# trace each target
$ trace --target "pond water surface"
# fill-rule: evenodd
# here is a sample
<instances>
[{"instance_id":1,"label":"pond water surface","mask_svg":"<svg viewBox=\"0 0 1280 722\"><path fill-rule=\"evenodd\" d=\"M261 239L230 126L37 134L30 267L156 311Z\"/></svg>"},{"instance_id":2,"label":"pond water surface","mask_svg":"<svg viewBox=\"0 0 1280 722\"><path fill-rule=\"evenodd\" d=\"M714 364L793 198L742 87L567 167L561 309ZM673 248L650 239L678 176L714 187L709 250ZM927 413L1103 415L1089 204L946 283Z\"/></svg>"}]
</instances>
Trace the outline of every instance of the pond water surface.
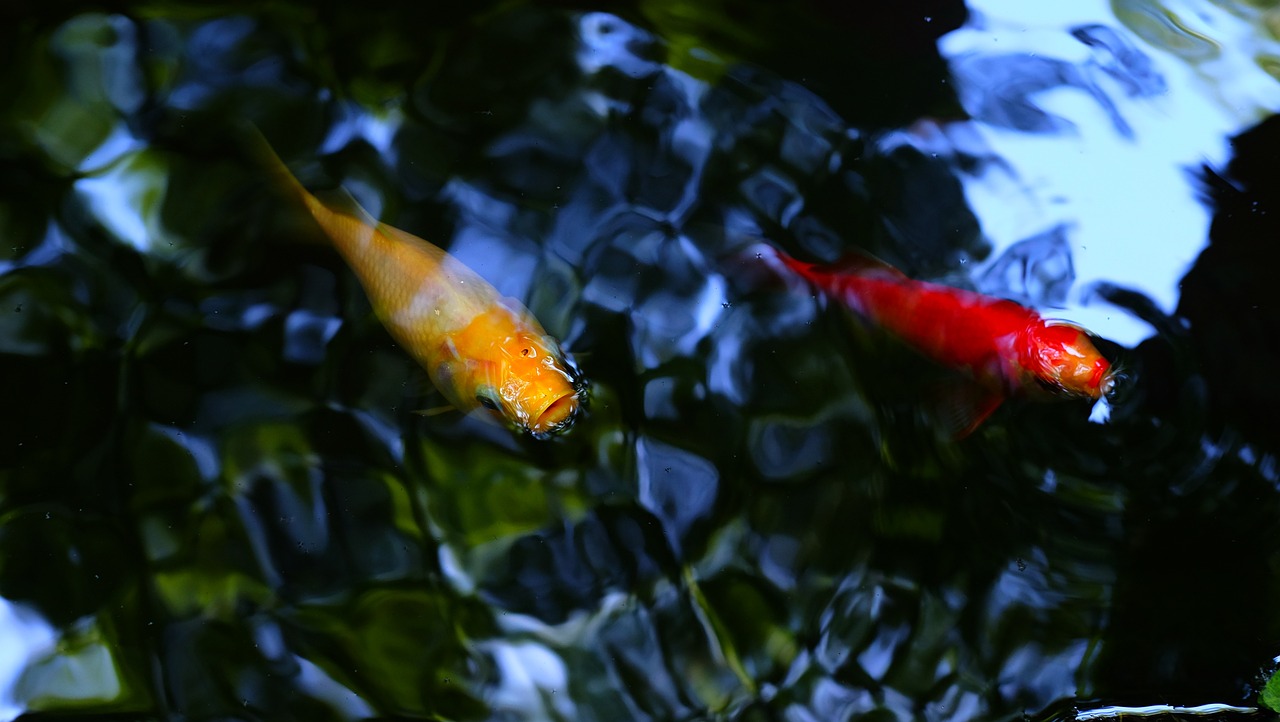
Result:
<instances>
[{"instance_id":1,"label":"pond water surface","mask_svg":"<svg viewBox=\"0 0 1280 722\"><path fill-rule=\"evenodd\" d=\"M1114 0L1030 11L1026 2L694 5L654 0L606 6L524 2L372 12L346 4L276 2L250 13L141 2L73 13L32 11L6 49L0 163L0 371L7 401L0 436L0 720L65 715L96 719L839 720L1111 719L1131 705L1195 716L1252 717L1280 646L1280 402L1274 169L1280 157L1279 9L1265 2ZM353 274L271 182L245 139L252 122L309 188L345 188L377 218L437 243L531 310L576 359L591 384L588 410L569 432L541 442L471 415L413 413L442 403L422 370L387 336ZM1006 403L970 437L954 439L938 399L960 379L804 287L743 264L741 249L763 241L812 262L868 251L915 277L1013 299L1092 329L1124 375L1110 402Z\"/></svg>"}]
</instances>

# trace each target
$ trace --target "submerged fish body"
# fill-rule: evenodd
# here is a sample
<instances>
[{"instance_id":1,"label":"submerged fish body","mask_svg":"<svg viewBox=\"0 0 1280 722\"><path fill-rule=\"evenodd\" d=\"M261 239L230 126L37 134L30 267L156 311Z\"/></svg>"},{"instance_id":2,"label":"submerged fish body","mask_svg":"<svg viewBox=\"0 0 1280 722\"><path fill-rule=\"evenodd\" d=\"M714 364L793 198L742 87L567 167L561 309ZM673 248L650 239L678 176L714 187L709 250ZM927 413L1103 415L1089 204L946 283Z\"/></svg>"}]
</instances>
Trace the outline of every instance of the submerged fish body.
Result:
<instances>
[{"instance_id":1,"label":"submerged fish body","mask_svg":"<svg viewBox=\"0 0 1280 722\"><path fill-rule=\"evenodd\" d=\"M1109 393L1114 383L1112 366L1095 347L1086 331L1071 324L1042 318L1036 311L1008 300L961 289L911 279L891 267L870 259L858 259L845 269L826 268L801 262L775 250L770 250L784 267L871 323L886 330L937 363L966 371L983 391L982 398L967 414L961 425L961 434L971 432L1010 395L1100 399Z\"/></svg>"},{"instance_id":2,"label":"submerged fish body","mask_svg":"<svg viewBox=\"0 0 1280 722\"><path fill-rule=\"evenodd\" d=\"M584 382L555 339L548 335L533 315L517 300L502 296L490 283L448 253L418 237L372 218L353 199L343 205L326 203L304 188L268 146L263 151L282 185L301 202L361 282L375 312L390 334L428 373L435 387L462 413L485 407L509 424L538 438L568 428L581 410Z\"/></svg>"}]
</instances>

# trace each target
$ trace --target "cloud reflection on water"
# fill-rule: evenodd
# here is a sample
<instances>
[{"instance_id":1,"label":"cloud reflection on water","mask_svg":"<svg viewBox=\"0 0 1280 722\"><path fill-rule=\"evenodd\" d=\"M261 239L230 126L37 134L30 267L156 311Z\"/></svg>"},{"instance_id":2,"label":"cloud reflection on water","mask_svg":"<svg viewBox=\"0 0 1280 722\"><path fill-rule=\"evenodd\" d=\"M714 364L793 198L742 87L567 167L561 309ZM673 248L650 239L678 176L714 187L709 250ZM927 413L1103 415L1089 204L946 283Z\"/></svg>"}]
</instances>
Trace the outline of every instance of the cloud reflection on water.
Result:
<instances>
[{"instance_id":1,"label":"cloud reflection on water","mask_svg":"<svg viewBox=\"0 0 1280 722\"><path fill-rule=\"evenodd\" d=\"M1060 225L1068 229L1077 282L1065 310L1051 314L1076 322L1111 340L1131 347L1152 334L1152 328L1122 310L1087 301L1090 286L1101 280L1132 288L1149 295L1165 313L1172 313L1178 298L1178 284L1206 242L1210 216L1187 172L1205 162L1220 165L1226 160L1226 138L1257 121L1263 109L1280 107L1280 83L1263 71L1244 47L1222 39L1215 76L1230 83L1206 83L1173 41L1152 47L1150 33L1138 36L1117 21L1104 1L1049 5L994 0L976 0L968 25L940 39L940 48L952 64L965 108L974 117L960 142L943 141L943 147L1000 160L963 176L967 195L994 246L993 259L1023 239ZM1208 38L1219 32L1233 38L1259 32L1222 11L1201 4L1184 18L1209 17ZM1221 101L1216 94L1225 89L1244 102ZM992 115L991 107L1007 107L1014 115Z\"/></svg>"}]
</instances>

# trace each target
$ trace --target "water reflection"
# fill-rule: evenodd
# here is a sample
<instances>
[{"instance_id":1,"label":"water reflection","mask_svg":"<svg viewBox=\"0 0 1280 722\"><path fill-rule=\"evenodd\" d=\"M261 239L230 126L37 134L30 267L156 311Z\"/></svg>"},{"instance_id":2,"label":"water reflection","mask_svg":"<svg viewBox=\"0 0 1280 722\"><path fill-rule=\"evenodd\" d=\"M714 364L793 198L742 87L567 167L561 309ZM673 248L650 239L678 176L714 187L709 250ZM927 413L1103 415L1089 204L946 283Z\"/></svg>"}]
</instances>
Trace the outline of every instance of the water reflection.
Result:
<instances>
[{"instance_id":1,"label":"water reflection","mask_svg":"<svg viewBox=\"0 0 1280 722\"><path fill-rule=\"evenodd\" d=\"M19 695L17 687L25 671L40 654L52 651L56 640L56 630L37 613L4 599L0 603L0 648L0 705L0 718L9 720L17 717L28 708L26 695Z\"/></svg>"},{"instance_id":2,"label":"water reflection","mask_svg":"<svg viewBox=\"0 0 1280 722\"><path fill-rule=\"evenodd\" d=\"M692 52L705 18L650 9L654 22L517 4L482 16L441 14L438 35L407 41L407 21L373 28L338 8L308 36L280 17L75 16L32 49L30 96L7 112L37 163L5 161L0 178L39 202L4 202L0 222L23 230L0 279L4 376L24 380L13 406L59 413L4 418L0 593L40 613L32 645L63 644L46 659L0 657L13 714L102 707L146 714L319 718L838 719L862 715L965 720L1041 713L1065 698L1141 694L1236 702L1267 650L1274 589L1228 594L1275 563L1276 441L1261 419L1276 394L1267 372L1272 316L1248 314L1266 291L1267 247L1238 239L1267 236L1269 125L1236 141L1238 160L1198 188L1187 176L1243 118L1203 100L1190 76L1213 59L1178 51L1172 31L1134 30L1133 5L1039 10L987 1L941 43L968 118L960 121L908 88L939 85L932 38L965 15L958 4L920 18L884 8L861 18L814 1L795 19L853 33L865 25L930 49L880 108L879 78L819 93L836 70L756 62L813 40L771 25L752 31L770 42ZM244 155L232 125L247 117L265 129L309 185L347 187L382 218L440 243L528 306L579 355L593 383L589 416L568 436L541 444L456 416L411 413L434 405L422 377L377 323L355 281L326 250L290 243L306 235ZM995 292L1086 323L1130 369L1108 425L1088 424L1084 407L1011 405L971 438L955 444L924 409L931 393L956 379L798 286L760 272L740 251L765 239L809 260L834 260L852 247L878 254L914 276ZM1178 296L1175 285L1203 245L1209 217L1197 194L1211 196L1215 233ZM372 32L366 46L339 30ZM26 634L19 614L2 633Z\"/></svg>"},{"instance_id":3,"label":"water reflection","mask_svg":"<svg viewBox=\"0 0 1280 722\"><path fill-rule=\"evenodd\" d=\"M1049 225L1066 223L1080 290L1100 280L1141 290L1169 314L1176 304L1178 282L1204 243L1209 215L1184 173L1207 160L1217 165L1225 161L1223 139L1280 102L1280 86L1248 57L1248 47L1235 46L1217 61L1224 73L1208 92L1237 88L1251 97L1249 101L1207 102L1205 85L1169 56L1196 64L1220 53L1193 52L1192 47L1216 47L1210 37L1258 36L1262 29L1207 3L1169 11L1155 3L1114 3L1117 22L1098 22L1111 14L1099 4L1035 9L993 0L971 4L975 17L968 27L947 36L939 44L951 63L965 108L974 118L977 133L947 128L932 146L949 155L999 158L1001 164L964 177L966 191L998 253ZM1121 310L1081 306L1084 299L1076 295L1059 314L1117 342L1132 346L1151 334L1152 329ZM1181 18L1194 17L1213 28L1207 36L1190 30ZM1097 121L1099 111L1106 117L1109 130Z\"/></svg>"}]
</instances>

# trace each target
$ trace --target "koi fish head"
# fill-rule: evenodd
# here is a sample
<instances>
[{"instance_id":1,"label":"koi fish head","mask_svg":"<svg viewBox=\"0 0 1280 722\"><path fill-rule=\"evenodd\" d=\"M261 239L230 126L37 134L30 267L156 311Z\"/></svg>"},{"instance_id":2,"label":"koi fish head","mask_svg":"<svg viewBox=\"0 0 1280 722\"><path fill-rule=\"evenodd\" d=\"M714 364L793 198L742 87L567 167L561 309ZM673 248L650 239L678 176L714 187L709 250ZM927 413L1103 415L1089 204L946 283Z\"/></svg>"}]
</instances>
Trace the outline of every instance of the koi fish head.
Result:
<instances>
[{"instance_id":1,"label":"koi fish head","mask_svg":"<svg viewBox=\"0 0 1280 722\"><path fill-rule=\"evenodd\" d=\"M1095 347L1086 331L1069 323L1042 321L1031 326L1024 335L1018 353L1018 360L1022 370L1051 391L1062 395L1098 399L1109 394L1114 384L1114 374L1111 364Z\"/></svg>"},{"instance_id":2,"label":"koi fish head","mask_svg":"<svg viewBox=\"0 0 1280 722\"><path fill-rule=\"evenodd\" d=\"M500 357L493 372L493 384L477 391L477 401L534 436L543 436L566 429L575 419L580 410L585 385L580 374L551 337L522 333L509 338L499 346Z\"/></svg>"},{"instance_id":3,"label":"koi fish head","mask_svg":"<svg viewBox=\"0 0 1280 722\"><path fill-rule=\"evenodd\" d=\"M460 410L487 409L499 420L540 438L568 428L580 412L585 392L585 383L577 369L560 348L523 309L499 305L478 317L465 329L449 337L444 360L435 366L433 379Z\"/></svg>"}]
</instances>

